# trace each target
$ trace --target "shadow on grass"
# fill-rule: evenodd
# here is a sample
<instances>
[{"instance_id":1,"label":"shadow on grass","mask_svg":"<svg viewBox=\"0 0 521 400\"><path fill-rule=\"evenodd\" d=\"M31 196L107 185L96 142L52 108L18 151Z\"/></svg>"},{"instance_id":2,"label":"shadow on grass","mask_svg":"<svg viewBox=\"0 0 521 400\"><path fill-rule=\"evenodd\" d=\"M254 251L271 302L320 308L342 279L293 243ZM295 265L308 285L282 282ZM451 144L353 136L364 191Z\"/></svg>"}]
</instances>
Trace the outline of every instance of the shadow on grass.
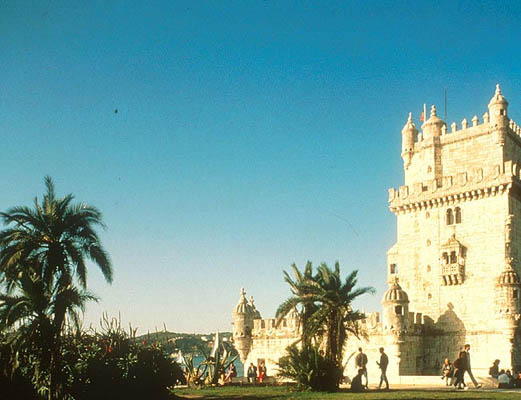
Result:
<instances>
[{"instance_id":1,"label":"shadow on grass","mask_svg":"<svg viewBox=\"0 0 521 400\"><path fill-rule=\"evenodd\" d=\"M205 395L188 395L180 396L174 395L173 400L187 400L191 399L196 400L220 400L224 399L237 400L241 399L248 400L272 399L281 399L281 395L273 395L261 396L251 394L253 395L228 395L224 396L218 395L219 396Z\"/></svg>"},{"instance_id":2,"label":"shadow on grass","mask_svg":"<svg viewBox=\"0 0 521 400\"><path fill-rule=\"evenodd\" d=\"M353 393L348 389L342 389L334 393L312 392L302 392L289 390L281 387L257 387L255 388L222 388L195 390L182 390L174 394L172 399L195 400L220 400L225 399L236 400L240 399L251 400L263 399L312 400L355 400L405 399L408 400L416 399L443 400L451 399L458 400L486 400L521 399L519 392L515 393L500 392L485 390L478 390L466 391L427 389L392 389L388 391L382 390L371 390L360 393Z\"/></svg>"}]
</instances>

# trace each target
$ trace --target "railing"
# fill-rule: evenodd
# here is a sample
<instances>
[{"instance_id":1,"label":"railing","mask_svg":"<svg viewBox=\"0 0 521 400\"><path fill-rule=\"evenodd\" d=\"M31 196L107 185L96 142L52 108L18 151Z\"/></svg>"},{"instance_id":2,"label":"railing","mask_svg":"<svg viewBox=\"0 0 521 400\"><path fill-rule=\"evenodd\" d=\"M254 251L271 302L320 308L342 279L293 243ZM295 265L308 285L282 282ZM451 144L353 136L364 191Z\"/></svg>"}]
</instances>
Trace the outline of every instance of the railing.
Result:
<instances>
[{"instance_id":1,"label":"railing","mask_svg":"<svg viewBox=\"0 0 521 400\"><path fill-rule=\"evenodd\" d=\"M441 273L442 277L442 283L444 286L459 285L463 283L465 274L464 273L464 265L454 263L452 264L443 264Z\"/></svg>"}]
</instances>

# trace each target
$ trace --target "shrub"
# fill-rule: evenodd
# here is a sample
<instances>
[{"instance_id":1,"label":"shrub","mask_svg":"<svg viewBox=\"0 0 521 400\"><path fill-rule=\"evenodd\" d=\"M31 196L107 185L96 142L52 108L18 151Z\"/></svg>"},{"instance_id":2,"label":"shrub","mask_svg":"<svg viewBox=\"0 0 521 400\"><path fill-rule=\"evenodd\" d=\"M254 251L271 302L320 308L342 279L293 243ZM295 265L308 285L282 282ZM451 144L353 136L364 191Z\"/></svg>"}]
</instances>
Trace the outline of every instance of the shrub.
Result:
<instances>
[{"instance_id":1,"label":"shrub","mask_svg":"<svg viewBox=\"0 0 521 400\"><path fill-rule=\"evenodd\" d=\"M125 333L114 320L99 333L78 332L61 336L60 355L61 370L55 376L58 382L59 398L64 400L137 399L151 398L161 400L169 397L169 387L184 381L183 370L163 350L161 346L156 344L148 345L144 342L136 342L133 332ZM17 359L18 365L12 374L7 361L12 359L8 342L0 340L0 365L2 373L0 377L0 394L17 394L6 398L42 399L48 392L49 378L48 371L40 369L38 350L30 347L23 348Z\"/></svg>"},{"instance_id":2,"label":"shrub","mask_svg":"<svg viewBox=\"0 0 521 400\"><path fill-rule=\"evenodd\" d=\"M295 344L286 348L287 355L283 357L279 360L279 370L278 375L283 378L287 378L296 381L299 390L326 391L333 391L337 389L342 375L342 369L332 360L325 357L317 347L311 345L298 348Z\"/></svg>"}]
</instances>

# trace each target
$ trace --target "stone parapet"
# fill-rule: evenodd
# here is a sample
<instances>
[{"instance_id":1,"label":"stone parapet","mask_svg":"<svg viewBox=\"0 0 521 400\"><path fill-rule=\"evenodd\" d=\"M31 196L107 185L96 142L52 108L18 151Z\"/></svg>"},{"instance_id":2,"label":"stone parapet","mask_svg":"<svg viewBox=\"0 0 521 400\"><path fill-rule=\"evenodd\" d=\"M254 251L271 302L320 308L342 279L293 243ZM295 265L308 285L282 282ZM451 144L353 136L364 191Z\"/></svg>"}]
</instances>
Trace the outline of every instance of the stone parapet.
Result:
<instances>
[{"instance_id":1,"label":"stone parapet","mask_svg":"<svg viewBox=\"0 0 521 400\"><path fill-rule=\"evenodd\" d=\"M279 338L283 337L292 338L298 338L300 335L300 331L298 321L296 318L282 318L277 326L277 319L273 318L271 319L257 319L253 321L252 338Z\"/></svg>"},{"instance_id":2,"label":"stone parapet","mask_svg":"<svg viewBox=\"0 0 521 400\"><path fill-rule=\"evenodd\" d=\"M480 199L486 197L499 195L511 188L514 183L521 183L519 166L507 160L503 165L494 165L482 168L476 168L471 171L458 173L454 176L445 176L441 179L436 179L410 186L401 186L398 190L394 188L389 188L389 208L395 214L429 208L438 207L459 202Z\"/></svg>"},{"instance_id":3,"label":"stone parapet","mask_svg":"<svg viewBox=\"0 0 521 400\"><path fill-rule=\"evenodd\" d=\"M490 121L489 113L484 113L481 124L476 114L471 121L472 125L470 125L466 118L463 118L460 129L455 121L450 124L450 131L447 130L446 125L442 129L442 133L440 137L440 144L446 144L461 140L467 140L479 136L493 132L496 128ZM414 152L419 151L423 148L433 144L433 140L426 140L423 132L417 135L414 145ZM508 133L521 138L521 126L517 124L514 120L510 119L508 125Z\"/></svg>"}]
</instances>

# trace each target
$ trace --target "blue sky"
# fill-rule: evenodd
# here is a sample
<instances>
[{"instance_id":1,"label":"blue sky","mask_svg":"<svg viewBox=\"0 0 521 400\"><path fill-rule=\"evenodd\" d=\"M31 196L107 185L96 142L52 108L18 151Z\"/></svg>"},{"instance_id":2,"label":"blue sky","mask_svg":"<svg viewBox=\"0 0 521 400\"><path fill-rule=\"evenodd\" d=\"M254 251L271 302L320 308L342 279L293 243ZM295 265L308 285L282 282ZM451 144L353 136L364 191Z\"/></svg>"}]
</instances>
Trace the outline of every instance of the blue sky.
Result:
<instances>
[{"instance_id":1,"label":"blue sky","mask_svg":"<svg viewBox=\"0 0 521 400\"><path fill-rule=\"evenodd\" d=\"M293 263L340 261L344 273L358 268L361 285L375 286L378 294L361 299L359 307L378 311L385 285L385 253L395 240L395 217L387 210L387 189L402 183L401 128L412 110L417 126L423 103L437 104L443 118L443 90L448 89L448 123L483 114L498 81L510 103L509 115L521 123L520 3L484 1L409 2L397 1L113 1L80 2L62 1L5 1L0 4L0 131L2 135L2 191L0 209L28 203L43 192L43 175L52 175L60 194L70 193L102 210L108 229L101 234L114 262L115 282L109 287L95 268L90 270L88 287L103 299L87 308L86 323L96 323L104 310L136 325L142 333L166 325L169 330L205 332L230 329L231 313L243 285L265 317L272 317L278 304L289 295L281 274Z\"/></svg>"}]
</instances>

